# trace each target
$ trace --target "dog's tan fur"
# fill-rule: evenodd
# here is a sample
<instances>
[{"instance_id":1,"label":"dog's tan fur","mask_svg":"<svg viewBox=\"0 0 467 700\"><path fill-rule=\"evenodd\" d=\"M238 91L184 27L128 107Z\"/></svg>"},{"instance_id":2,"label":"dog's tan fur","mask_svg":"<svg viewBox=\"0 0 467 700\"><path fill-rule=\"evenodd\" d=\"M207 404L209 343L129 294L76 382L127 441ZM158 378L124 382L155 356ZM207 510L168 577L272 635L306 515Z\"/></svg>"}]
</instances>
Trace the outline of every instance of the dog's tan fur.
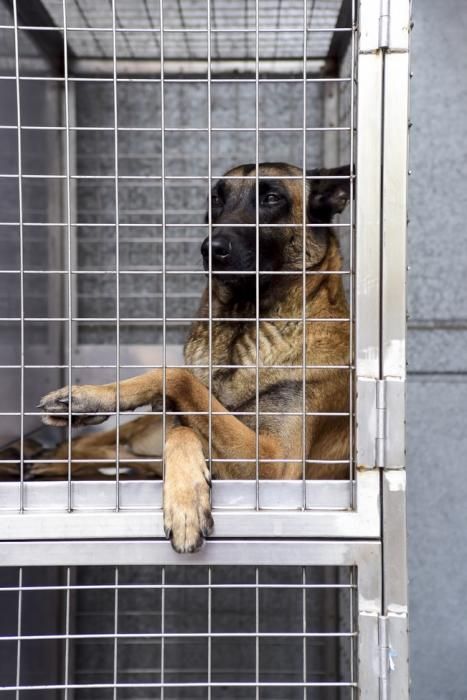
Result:
<instances>
[{"instance_id":1,"label":"dog's tan fur","mask_svg":"<svg viewBox=\"0 0 467 700\"><path fill-rule=\"evenodd\" d=\"M209 306L208 289L203 293L198 316L207 320L194 322L185 347L185 361L191 368L165 369L166 400L173 410L182 414L176 424L168 417L165 450L164 516L166 529L177 551L195 551L212 526L209 502L209 472L206 465L209 441L208 409L211 402L211 473L216 478L255 479L258 429L259 476L268 479L294 479L302 476L302 385L305 378L305 404L307 412L305 431L305 459L323 462L307 462L306 473L307 478L344 478L348 473L347 465L332 462L349 458L348 416L314 415L321 413L347 413L349 409L349 371L328 366L349 366L349 328L348 313L341 275L341 258L338 242L333 232L329 230L325 246L309 237L306 251L307 267L315 273L306 276L305 313L312 320L306 326L306 363L314 366L303 371L303 292L300 265L303 255L299 236L289 234L288 259L297 275L278 275L260 302L259 345L259 426L256 426L256 302L241 305L215 276L212 280L211 358L210 353ZM161 461L143 465L130 461L137 456L160 456L160 416L144 416L120 427L120 458L142 474L161 473ZM120 410L127 411L149 404L159 411L164 381L162 369L121 381L119 389ZM72 444L73 474L87 477L98 476L97 465L78 461L101 458L115 459L116 430L77 438ZM116 411L116 384L72 386L72 407L74 424L97 422L96 418L78 415L84 413ZM68 386L43 398L44 421L53 425L66 425L67 417L53 414L67 412ZM287 187L293 198L292 223L302 222L302 182L289 179ZM261 166L260 174L281 176L301 174L301 170L290 166ZM67 464L34 468L37 476L67 470ZM54 458L67 457L68 452L65 444L55 453ZM211 400L208 392L210 359L213 366L211 373ZM243 165L228 174L244 174ZM267 415L283 411L300 415ZM238 365L239 369L220 367L216 365ZM232 186L241 187L245 184L239 180ZM298 319L271 321L267 319Z\"/></svg>"}]
</instances>

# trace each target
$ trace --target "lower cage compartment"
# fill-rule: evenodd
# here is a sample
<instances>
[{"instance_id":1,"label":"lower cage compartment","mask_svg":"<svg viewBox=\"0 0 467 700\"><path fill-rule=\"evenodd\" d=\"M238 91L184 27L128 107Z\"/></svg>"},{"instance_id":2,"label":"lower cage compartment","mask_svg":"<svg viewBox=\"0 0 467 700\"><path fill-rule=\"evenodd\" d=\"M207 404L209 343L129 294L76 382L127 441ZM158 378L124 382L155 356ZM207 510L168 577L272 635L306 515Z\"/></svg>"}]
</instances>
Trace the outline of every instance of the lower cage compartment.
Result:
<instances>
[{"instance_id":1,"label":"lower cage compartment","mask_svg":"<svg viewBox=\"0 0 467 700\"><path fill-rule=\"evenodd\" d=\"M201 698L219 699L350 700L357 697L358 600L356 566L208 565L161 565L12 567L0 569L0 607L4 612L0 620L0 700L55 700L59 698L86 700L161 698L177 700Z\"/></svg>"}]
</instances>

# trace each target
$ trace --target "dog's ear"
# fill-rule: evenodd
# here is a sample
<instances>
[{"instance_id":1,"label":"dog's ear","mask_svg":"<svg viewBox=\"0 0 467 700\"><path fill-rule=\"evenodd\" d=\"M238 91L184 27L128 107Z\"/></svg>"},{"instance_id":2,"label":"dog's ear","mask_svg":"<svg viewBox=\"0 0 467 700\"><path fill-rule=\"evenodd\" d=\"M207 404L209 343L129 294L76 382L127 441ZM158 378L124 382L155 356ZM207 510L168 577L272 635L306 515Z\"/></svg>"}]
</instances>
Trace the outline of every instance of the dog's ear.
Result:
<instances>
[{"instance_id":1,"label":"dog's ear","mask_svg":"<svg viewBox=\"0 0 467 700\"><path fill-rule=\"evenodd\" d=\"M328 169L319 169L307 170L307 175L317 177L322 176L326 179L316 179L310 180L310 192L308 200L308 217L311 223L330 223L335 215L342 212L348 203L350 196L350 179L352 172L352 167L349 165Z\"/></svg>"}]
</instances>

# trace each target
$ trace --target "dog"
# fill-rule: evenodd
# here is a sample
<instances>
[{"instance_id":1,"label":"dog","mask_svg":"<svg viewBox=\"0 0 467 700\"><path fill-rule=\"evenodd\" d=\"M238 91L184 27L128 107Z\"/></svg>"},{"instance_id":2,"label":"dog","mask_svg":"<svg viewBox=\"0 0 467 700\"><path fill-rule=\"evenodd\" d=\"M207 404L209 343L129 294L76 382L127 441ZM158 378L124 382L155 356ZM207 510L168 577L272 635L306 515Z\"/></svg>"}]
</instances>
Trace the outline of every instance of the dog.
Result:
<instances>
[{"instance_id":1,"label":"dog","mask_svg":"<svg viewBox=\"0 0 467 700\"><path fill-rule=\"evenodd\" d=\"M164 451L164 529L176 552L195 552L213 529L210 501L211 476L222 479L299 479L304 475L308 478L348 478L349 440L349 334L348 307L341 274L342 266L340 247L332 226L333 217L344 210L350 198L350 166L309 172L304 189L302 169L285 163L264 163L240 165L227 172L213 187L211 195L212 234L203 241L201 249L205 271L212 270L184 348L186 367L158 369L119 382L119 410L130 411L147 404L159 412L165 387L166 407L178 416L167 415ZM113 384L68 386L46 395L39 403L45 424L67 426L70 394L73 425L96 424L117 410L117 385ZM156 456L160 451L162 416L148 414L119 427L120 458L129 464L137 456ZM78 438L72 445L73 459L115 458L116 430ZM161 475L161 461L154 461L149 467Z\"/></svg>"}]
</instances>

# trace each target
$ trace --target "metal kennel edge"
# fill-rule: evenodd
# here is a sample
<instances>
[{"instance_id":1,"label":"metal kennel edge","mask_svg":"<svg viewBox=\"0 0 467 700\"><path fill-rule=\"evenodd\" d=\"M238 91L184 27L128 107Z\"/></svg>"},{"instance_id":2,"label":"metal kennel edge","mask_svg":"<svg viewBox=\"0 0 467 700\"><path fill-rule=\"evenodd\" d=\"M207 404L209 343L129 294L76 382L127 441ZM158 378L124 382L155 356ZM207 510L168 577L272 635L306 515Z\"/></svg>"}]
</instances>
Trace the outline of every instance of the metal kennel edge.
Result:
<instances>
[{"instance_id":1,"label":"metal kennel edge","mask_svg":"<svg viewBox=\"0 0 467 700\"><path fill-rule=\"evenodd\" d=\"M162 539L161 484L118 483L120 510L113 507L115 484L72 483L74 509L70 513L65 503L70 486L66 483L1 483L0 552L2 566L79 565L97 561L108 564L286 564L330 566L351 565L358 567L358 681L361 698L403 700L408 697L407 593L405 509L405 323L406 238L408 153L407 149L410 9L408 0L360 0L358 10L358 53L356 221L357 239L355 258L355 479L347 483L306 483L307 499L315 506L307 511L298 507L301 483L261 483L262 511L248 510L256 497L251 482L213 484L213 502L217 505L215 537L197 555L176 555ZM289 498L289 509L280 509L281 497ZM21 510L17 512L18 488L21 492Z\"/></svg>"}]
</instances>

